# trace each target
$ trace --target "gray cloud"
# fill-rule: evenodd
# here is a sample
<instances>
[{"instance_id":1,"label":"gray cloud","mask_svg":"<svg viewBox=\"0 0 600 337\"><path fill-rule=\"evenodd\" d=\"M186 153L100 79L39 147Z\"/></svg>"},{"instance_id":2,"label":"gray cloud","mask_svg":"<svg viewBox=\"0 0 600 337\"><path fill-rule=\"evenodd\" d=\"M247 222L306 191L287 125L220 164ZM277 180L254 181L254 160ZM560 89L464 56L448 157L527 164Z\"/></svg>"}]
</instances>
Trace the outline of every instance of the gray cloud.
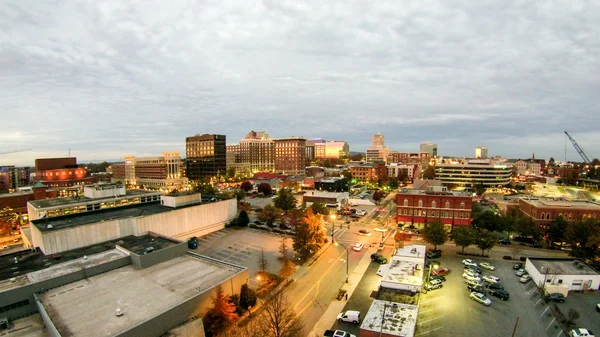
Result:
<instances>
[{"instance_id":1,"label":"gray cloud","mask_svg":"<svg viewBox=\"0 0 600 337\"><path fill-rule=\"evenodd\" d=\"M50 0L27 3L12 1L0 3L0 151L31 147L34 151L0 157L0 164L31 164L36 157L66 155L68 149L83 160L115 159L127 154L150 155L173 150L185 151L185 137L198 133L226 133L229 143L237 142L250 130L266 129L274 138L292 135L348 140L352 150L365 151L373 133L382 132L392 150L417 151L420 141L438 142L441 154L471 156L476 145L489 145L491 154L512 157L553 157L564 159L564 130L568 130L594 156L599 156L597 94L600 90L600 79L596 74L600 68L600 4L590 1L519 1L483 0L464 3L456 1L330 1L320 2L276 1L148 1L144 2L108 1L59 2ZM568 159L579 159L568 143Z\"/></svg>"}]
</instances>

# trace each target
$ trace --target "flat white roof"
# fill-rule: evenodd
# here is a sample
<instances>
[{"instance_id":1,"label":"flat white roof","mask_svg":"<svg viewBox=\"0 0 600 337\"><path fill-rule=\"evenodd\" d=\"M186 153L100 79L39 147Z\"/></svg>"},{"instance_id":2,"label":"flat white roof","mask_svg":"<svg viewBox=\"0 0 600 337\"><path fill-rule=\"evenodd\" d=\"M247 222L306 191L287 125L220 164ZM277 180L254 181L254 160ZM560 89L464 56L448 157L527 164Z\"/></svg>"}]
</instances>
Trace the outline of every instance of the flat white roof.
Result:
<instances>
[{"instance_id":1,"label":"flat white roof","mask_svg":"<svg viewBox=\"0 0 600 337\"><path fill-rule=\"evenodd\" d=\"M382 281L382 286L387 286L383 283L389 283L386 285L393 285L393 288L399 288L402 284L407 285L421 287L423 280L423 273L424 265L423 261L410 261L403 257L393 256L389 264L389 268L384 274Z\"/></svg>"},{"instance_id":2,"label":"flat white roof","mask_svg":"<svg viewBox=\"0 0 600 337\"><path fill-rule=\"evenodd\" d=\"M128 266L49 290L39 297L62 336L110 336L115 335L147 320L173 307L198 294L208 290L225 280L239 273L239 269L231 268L185 255L141 270ZM118 307L125 315L118 317L114 314Z\"/></svg>"},{"instance_id":3,"label":"flat white roof","mask_svg":"<svg viewBox=\"0 0 600 337\"><path fill-rule=\"evenodd\" d=\"M418 258L424 260L424 259L426 255L426 246L424 245L409 245L404 247L398 248L395 254L395 256L411 257Z\"/></svg>"},{"instance_id":4,"label":"flat white roof","mask_svg":"<svg viewBox=\"0 0 600 337\"><path fill-rule=\"evenodd\" d=\"M412 337L414 336L418 312L418 306L398 303L378 300L374 300L368 312L361 323L360 329L385 334L406 337Z\"/></svg>"}]
</instances>

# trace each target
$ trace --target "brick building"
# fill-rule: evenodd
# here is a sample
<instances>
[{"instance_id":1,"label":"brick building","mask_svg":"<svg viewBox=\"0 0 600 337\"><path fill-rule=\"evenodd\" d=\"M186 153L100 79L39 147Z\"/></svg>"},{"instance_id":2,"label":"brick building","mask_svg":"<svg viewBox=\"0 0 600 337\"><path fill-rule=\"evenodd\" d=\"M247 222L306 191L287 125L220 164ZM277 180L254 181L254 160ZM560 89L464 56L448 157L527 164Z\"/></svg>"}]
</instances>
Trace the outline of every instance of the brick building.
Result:
<instances>
[{"instance_id":1,"label":"brick building","mask_svg":"<svg viewBox=\"0 0 600 337\"><path fill-rule=\"evenodd\" d=\"M51 158L35 159L35 172L33 176L33 180L41 183L49 187L68 187L78 185L90 184L95 182L95 178L87 176L86 168L78 166L76 157L66 157L64 158Z\"/></svg>"},{"instance_id":2,"label":"brick building","mask_svg":"<svg viewBox=\"0 0 600 337\"><path fill-rule=\"evenodd\" d=\"M396 194L395 201L397 208L396 220L398 224L407 225L414 225L421 227L430 222L437 220L441 221L450 230L456 226L470 226L471 222L472 198L468 193L449 192L445 187L428 187L425 191L419 190L409 190L405 189Z\"/></svg>"},{"instance_id":3,"label":"brick building","mask_svg":"<svg viewBox=\"0 0 600 337\"><path fill-rule=\"evenodd\" d=\"M362 182L377 183L380 181L384 182L388 180L388 172L385 163L381 162L373 162L375 163L362 164L350 167L350 171L353 178L358 180Z\"/></svg>"},{"instance_id":4,"label":"brick building","mask_svg":"<svg viewBox=\"0 0 600 337\"><path fill-rule=\"evenodd\" d=\"M533 220L539 226L545 227L554 219L560 216L567 221L578 221L590 218L595 219L600 219L600 204L594 202L579 200L575 201L571 201L547 199L529 199L521 198L519 201L519 209L523 215Z\"/></svg>"},{"instance_id":5,"label":"brick building","mask_svg":"<svg viewBox=\"0 0 600 337\"><path fill-rule=\"evenodd\" d=\"M142 187L153 189L158 189L171 190L175 189L180 190L187 189L188 183L187 178L181 176L181 170L182 162L179 152L163 152L161 156L140 158L133 156L125 156L125 162L111 165L112 176L111 181L113 183L120 182L124 184L135 188Z\"/></svg>"},{"instance_id":6,"label":"brick building","mask_svg":"<svg viewBox=\"0 0 600 337\"><path fill-rule=\"evenodd\" d=\"M291 137L287 138L274 139L275 149L275 171L283 174L292 175L305 175L305 160L306 156L305 145L306 139L299 137Z\"/></svg>"}]
</instances>

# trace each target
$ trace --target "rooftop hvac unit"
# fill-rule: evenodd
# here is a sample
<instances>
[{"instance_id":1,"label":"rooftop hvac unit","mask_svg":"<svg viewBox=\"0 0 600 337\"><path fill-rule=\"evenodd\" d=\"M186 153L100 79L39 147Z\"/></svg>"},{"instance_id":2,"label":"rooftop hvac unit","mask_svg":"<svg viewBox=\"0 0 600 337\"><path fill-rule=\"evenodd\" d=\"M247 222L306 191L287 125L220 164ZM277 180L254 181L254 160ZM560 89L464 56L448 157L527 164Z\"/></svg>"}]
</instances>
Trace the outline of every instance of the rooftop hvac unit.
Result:
<instances>
[{"instance_id":1,"label":"rooftop hvac unit","mask_svg":"<svg viewBox=\"0 0 600 337\"><path fill-rule=\"evenodd\" d=\"M119 317L123 316L123 313L121 309L119 308L117 308L116 311L116 316Z\"/></svg>"},{"instance_id":2,"label":"rooftop hvac unit","mask_svg":"<svg viewBox=\"0 0 600 337\"><path fill-rule=\"evenodd\" d=\"M583 269L584 267L584 265L582 264L577 264L577 268L579 269Z\"/></svg>"},{"instance_id":3,"label":"rooftop hvac unit","mask_svg":"<svg viewBox=\"0 0 600 337\"><path fill-rule=\"evenodd\" d=\"M145 250L145 254L146 254L150 253L154 251L154 247L147 247Z\"/></svg>"},{"instance_id":4,"label":"rooftop hvac unit","mask_svg":"<svg viewBox=\"0 0 600 337\"><path fill-rule=\"evenodd\" d=\"M50 224L48 224L47 227L47 229L51 229L54 227Z\"/></svg>"}]
</instances>

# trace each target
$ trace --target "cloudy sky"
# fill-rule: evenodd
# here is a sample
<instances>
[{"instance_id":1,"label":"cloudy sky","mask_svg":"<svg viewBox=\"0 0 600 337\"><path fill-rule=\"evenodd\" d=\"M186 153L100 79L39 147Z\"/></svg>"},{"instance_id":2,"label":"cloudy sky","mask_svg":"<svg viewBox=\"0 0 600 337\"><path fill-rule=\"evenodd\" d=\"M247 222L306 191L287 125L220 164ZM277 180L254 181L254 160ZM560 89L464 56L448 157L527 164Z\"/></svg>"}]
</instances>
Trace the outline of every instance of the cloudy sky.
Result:
<instances>
[{"instance_id":1,"label":"cloudy sky","mask_svg":"<svg viewBox=\"0 0 600 337\"><path fill-rule=\"evenodd\" d=\"M150 156L166 151L185 151L185 137L200 133L226 134L228 143L237 143L249 130L267 130L272 137L298 136L348 140L352 151L365 151L374 133L381 132L391 150L418 151L420 142L437 142L440 155L473 156L475 145L487 145L491 155L565 159L565 129L594 157L600 156L600 107L600 1L552 1L503 0L327 1L268 0L260 1L163 1L36 1L4 0L0 4L0 152L26 148L33 151L0 155L0 164L32 165L34 158L73 155L84 161L120 158L124 155ZM572 146L567 143L567 159L580 160Z\"/></svg>"}]
</instances>

